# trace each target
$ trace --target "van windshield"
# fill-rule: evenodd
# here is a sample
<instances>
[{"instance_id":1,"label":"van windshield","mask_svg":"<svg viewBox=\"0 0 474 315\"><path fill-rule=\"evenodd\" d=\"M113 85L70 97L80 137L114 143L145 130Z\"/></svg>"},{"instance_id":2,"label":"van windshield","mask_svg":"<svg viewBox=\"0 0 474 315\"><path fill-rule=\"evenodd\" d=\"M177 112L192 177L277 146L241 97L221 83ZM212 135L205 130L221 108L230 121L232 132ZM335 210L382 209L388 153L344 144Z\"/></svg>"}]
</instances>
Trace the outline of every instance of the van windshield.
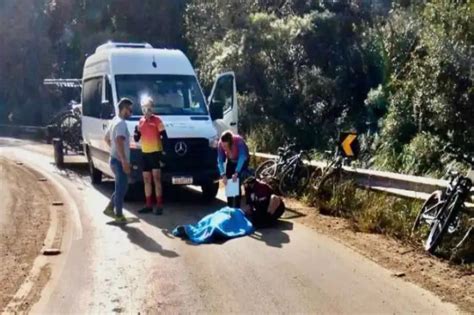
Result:
<instances>
[{"instance_id":1,"label":"van windshield","mask_svg":"<svg viewBox=\"0 0 474 315\"><path fill-rule=\"evenodd\" d=\"M207 108L202 93L194 76L180 75L116 75L115 78L118 99L125 97L133 100L133 116L142 115L140 100L142 96L148 96L152 98L154 102L154 113L160 115L208 115Z\"/></svg>"}]
</instances>

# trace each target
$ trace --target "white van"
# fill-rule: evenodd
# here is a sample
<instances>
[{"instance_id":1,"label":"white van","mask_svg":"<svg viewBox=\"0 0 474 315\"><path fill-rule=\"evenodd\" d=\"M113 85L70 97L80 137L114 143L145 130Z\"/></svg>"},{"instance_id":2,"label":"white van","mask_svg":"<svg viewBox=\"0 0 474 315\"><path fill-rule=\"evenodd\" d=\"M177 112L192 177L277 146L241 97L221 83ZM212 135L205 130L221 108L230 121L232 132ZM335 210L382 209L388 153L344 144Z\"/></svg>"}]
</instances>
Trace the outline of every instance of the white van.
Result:
<instances>
[{"instance_id":1,"label":"white van","mask_svg":"<svg viewBox=\"0 0 474 315\"><path fill-rule=\"evenodd\" d=\"M84 143L84 151L88 159L91 177L94 184L100 183L104 174L114 177L109 165L109 149L103 139L111 120L118 112L117 104L119 99L126 97L132 100L134 104L132 116L127 122L131 136L141 116L140 99L143 95L150 95L155 103L154 111L163 120L169 140L164 144L163 169L163 182L175 185L197 185L202 187L204 198L213 199L218 192L217 147L218 137L223 130L230 129L237 132L238 114L235 77L232 72L222 74L217 78L208 101L206 101L194 70L188 58L179 50L155 49L150 44L116 43L110 42L98 47L93 55L87 58L84 68L82 82L82 132ZM142 177L140 144L131 141L131 160L132 168L131 183L142 182Z\"/></svg>"}]
</instances>

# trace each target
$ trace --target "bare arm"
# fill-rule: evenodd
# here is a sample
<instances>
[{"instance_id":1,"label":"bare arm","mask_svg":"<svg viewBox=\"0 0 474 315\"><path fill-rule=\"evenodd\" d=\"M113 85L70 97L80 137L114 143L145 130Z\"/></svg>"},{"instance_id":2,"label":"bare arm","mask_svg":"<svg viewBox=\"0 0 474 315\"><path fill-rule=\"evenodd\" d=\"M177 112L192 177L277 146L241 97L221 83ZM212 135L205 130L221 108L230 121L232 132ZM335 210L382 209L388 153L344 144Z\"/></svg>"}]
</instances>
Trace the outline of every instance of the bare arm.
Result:
<instances>
[{"instance_id":1,"label":"bare arm","mask_svg":"<svg viewBox=\"0 0 474 315\"><path fill-rule=\"evenodd\" d=\"M104 137L104 140L109 147L111 147L110 131L110 128L109 128L106 133Z\"/></svg>"}]
</instances>

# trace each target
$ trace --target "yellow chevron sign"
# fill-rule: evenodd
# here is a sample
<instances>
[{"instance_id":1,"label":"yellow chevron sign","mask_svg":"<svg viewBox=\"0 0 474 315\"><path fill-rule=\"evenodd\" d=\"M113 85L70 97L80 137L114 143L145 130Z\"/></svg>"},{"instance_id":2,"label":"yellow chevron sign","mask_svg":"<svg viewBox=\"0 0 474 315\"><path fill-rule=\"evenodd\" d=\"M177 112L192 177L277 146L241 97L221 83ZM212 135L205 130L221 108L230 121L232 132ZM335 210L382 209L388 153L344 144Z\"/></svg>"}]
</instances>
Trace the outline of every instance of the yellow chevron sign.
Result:
<instances>
[{"instance_id":1,"label":"yellow chevron sign","mask_svg":"<svg viewBox=\"0 0 474 315\"><path fill-rule=\"evenodd\" d=\"M344 152L345 156L350 157L354 157L355 155L352 145L353 143L357 138L357 134L347 134L343 140L342 143L342 148Z\"/></svg>"}]
</instances>

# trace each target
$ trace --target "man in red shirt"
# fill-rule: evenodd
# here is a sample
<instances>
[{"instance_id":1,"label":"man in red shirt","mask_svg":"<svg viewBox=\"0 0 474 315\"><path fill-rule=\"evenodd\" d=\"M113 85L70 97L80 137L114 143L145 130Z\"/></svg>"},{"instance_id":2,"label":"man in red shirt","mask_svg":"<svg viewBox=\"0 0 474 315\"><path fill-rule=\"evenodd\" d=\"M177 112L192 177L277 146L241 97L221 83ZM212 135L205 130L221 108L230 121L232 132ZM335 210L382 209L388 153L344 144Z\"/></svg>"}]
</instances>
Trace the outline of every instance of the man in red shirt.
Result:
<instances>
[{"instance_id":1,"label":"man in red shirt","mask_svg":"<svg viewBox=\"0 0 474 315\"><path fill-rule=\"evenodd\" d=\"M135 129L134 138L136 142L141 141L143 174L146 202L145 207L138 212L143 213L153 212L158 215L161 215L163 211L163 203L161 177L161 164L160 164L163 148L162 139L166 139L166 134L163 122L159 117L153 114L153 108L154 106L152 98L146 97L141 102L141 106L143 115ZM156 207L153 209L153 181L155 186L156 200Z\"/></svg>"},{"instance_id":2,"label":"man in red shirt","mask_svg":"<svg viewBox=\"0 0 474 315\"><path fill-rule=\"evenodd\" d=\"M246 203L244 210L249 219L256 228L268 227L276 223L277 219L281 217L285 210L285 206L281 197L275 194L272 188L267 184L253 177L250 177L245 180L244 184Z\"/></svg>"}]
</instances>

